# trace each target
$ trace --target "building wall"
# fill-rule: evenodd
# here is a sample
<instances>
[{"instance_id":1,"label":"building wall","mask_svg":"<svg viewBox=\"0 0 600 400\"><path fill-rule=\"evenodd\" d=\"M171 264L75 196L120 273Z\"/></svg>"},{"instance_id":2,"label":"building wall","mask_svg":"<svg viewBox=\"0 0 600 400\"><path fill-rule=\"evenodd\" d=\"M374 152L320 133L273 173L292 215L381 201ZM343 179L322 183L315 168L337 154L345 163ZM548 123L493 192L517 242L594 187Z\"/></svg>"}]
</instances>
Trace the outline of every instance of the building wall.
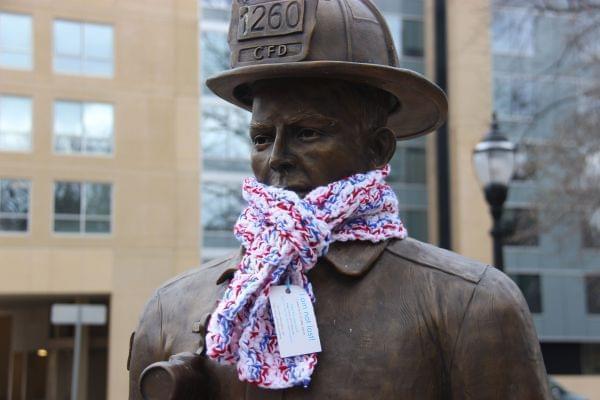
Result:
<instances>
[{"instance_id":1,"label":"building wall","mask_svg":"<svg viewBox=\"0 0 600 400\"><path fill-rule=\"evenodd\" d=\"M198 154L197 7L195 1L91 0L84 3L67 0L47 1L7 0L0 4L0 12L17 12L32 15L34 38L33 71L2 70L0 74L0 93L33 97L33 151L26 153L0 152L0 178L23 178L31 180L29 230L26 234L0 234L0 296L34 296L44 294L110 294L109 399L122 399L128 389L126 365L129 339L145 301L163 280L198 264L198 191L199 173ZM115 112L113 156L67 156L54 153L52 145L52 106L54 99L66 99L112 102ZM114 29L114 77L98 78L62 75L52 72L52 23L55 18L111 24ZM96 181L113 183L112 233L104 236L61 235L53 232L53 183L57 180Z\"/></svg>"},{"instance_id":2,"label":"building wall","mask_svg":"<svg viewBox=\"0 0 600 400\"><path fill-rule=\"evenodd\" d=\"M469 1L451 0L446 2L447 12L447 53L449 117L450 186L451 198L452 250L471 258L484 262L491 262L491 244L488 234L491 222L482 192L472 167L472 152L476 144L489 128L492 111L491 71L490 46L488 31L490 20L488 1Z\"/></svg>"}]
</instances>

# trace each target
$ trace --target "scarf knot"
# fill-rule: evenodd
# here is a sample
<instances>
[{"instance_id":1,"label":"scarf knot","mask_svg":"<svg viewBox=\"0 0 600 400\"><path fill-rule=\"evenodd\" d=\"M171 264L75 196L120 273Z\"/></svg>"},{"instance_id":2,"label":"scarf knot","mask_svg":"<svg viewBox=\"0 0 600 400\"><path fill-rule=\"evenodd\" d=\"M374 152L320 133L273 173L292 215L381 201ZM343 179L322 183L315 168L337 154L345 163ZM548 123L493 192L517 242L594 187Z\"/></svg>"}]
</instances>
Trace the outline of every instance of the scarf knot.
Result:
<instances>
[{"instance_id":1,"label":"scarf knot","mask_svg":"<svg viewBox=\"0 0 600 400\"><path fill-rule=\"evenodd\" d=\"M243 195L248 204L241 214L234 228L235 236L246 250L237 270L209 322L206 339L207 356L223 364L236 364L240 379L255 383L262 387L276 389L308 384L317 361L316 353L283 358L279 354L273 319L268 301L271 286L286 282L303 287L314 302L315 298L306 273L316 265L318 258L326 254L330 244L335 241L366 240L377 242L393 238L405 238L407 233L398 216L398 206L395 193L384 181L390 170L388 165L382 169L355 175L313 190L303 199L293 192L264 185L251 178L244 179Z\"/></svg>"}]
</instances>

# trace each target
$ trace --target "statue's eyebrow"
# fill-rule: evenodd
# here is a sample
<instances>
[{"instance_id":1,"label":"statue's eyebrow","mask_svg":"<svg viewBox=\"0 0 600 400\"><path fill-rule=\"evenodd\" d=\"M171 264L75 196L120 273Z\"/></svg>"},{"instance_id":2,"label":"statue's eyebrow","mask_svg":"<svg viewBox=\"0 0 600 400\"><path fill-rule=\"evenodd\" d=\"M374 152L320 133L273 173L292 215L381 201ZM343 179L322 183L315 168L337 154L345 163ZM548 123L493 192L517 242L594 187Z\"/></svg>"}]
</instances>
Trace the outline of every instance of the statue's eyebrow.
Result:
<instances>
[{"instance_id":1,"label":"statue's eyebrow","mask_svg":"<svg viewBox=\"0 0 600 400\"><path fill-rule=\"evenodd\" d=\"M315 122L324 126L330 127L334 127L338 124L338 120L333 118L328 117L318 113L312 112L302 112L292 117L286 121L288 125L298 124L298 123L307 121L311 122Z\"/></svg>"},{"instance_id":2,"label":"statue's eyebrow","mask_svg":"<svg viewBox=\"0 0 600 400\"><path fill-rule=\"evenodd\" d=\"M287 119L286 120L286 124L289 125L300 124L298 123L307 122L316 123L325 126L329 127L333 127L337 125L339 121L336 119L328 117L318 113L307 112L305 113L299 113ZM264 131L273 130L273 124L256 121L251 121L250 126L251 130Z\"/></svg>"},{"instance_id":3,"label":"statue's eyebrow","mask_svg":"<svg viewBox=\"0 0 600 400\"><path fill-rule=\"evenodd\" d=\"M265 131L272 130L273 128L274 127L270 124L268 124L260 122L255 121L251 121L250 126L250 130Z\"/></svg>"}]
</instances>

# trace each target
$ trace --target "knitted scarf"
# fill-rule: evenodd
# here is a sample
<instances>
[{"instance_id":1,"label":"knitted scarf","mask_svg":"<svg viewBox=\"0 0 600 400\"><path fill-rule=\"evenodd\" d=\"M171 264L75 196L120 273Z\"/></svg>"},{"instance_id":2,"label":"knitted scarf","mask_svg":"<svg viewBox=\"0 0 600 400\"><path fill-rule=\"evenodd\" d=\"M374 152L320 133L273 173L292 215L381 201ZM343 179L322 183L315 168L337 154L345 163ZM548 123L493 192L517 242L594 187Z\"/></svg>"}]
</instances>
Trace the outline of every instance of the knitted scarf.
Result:
<instances>
[{"instance_id":1,"label":"knitted scarf","mask_svg":"<svg viewBox=\"0 0 600 400\"><path fill-rule=\"evenodd\" d=\"M314 189L302 199L293 192L260 184L253 178L246 178L243 184L243 195L248 204L235 225L234 233L245 249L245 253L228 287L213 313L207 328L206 343L206 355L222 364L236 364L239 378L265 388L278 389L300 385L307 386L317 361L316 353L283 358L280 355L268 298L272 286L290 282L304 288L314 303L315 298L306 274L317 263L317 259L326 254L330 242L358 240L377 242L392 238L405 238L407 233L398 216L397 198L391 187L383 181L391 169L387 166L382 169L354 175L345 179Z\"/></svg>"}]
</instances>

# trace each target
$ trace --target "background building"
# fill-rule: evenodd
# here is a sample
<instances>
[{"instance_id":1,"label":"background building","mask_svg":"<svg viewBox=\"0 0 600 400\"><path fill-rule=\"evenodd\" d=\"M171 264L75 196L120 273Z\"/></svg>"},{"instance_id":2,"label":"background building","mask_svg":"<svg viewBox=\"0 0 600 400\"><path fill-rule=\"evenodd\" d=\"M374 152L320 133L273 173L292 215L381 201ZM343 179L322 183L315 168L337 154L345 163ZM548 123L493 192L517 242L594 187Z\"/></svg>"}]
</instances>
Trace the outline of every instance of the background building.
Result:
<instances>
[{"instance_id":1,"label":"background building","mask_svg":"<svg viewBox=\"0 0 600 400\"><path fill-rule=\"evenodd\" d=\"M0 3L0 399L63 399L69 396L73 339L73 328L52 326L48 320L51 303L101 303L109 306L109 326L85 329L80 388L80 399L124 399L128 388L126 367L129 339L145 301L163 280L198 263L198 161L197 118L198 96L197 57L197 7L195 1L155 2L140 0L74 2L69 0L50 1L6 0Z\"/></svg>"},{"instance_id":2,"label":"background building","mask_svg":"<svg viewBox=\"0 0 600 400\"><path fill-rule=\"evenodd\" d=\"M600 150L598 139L600 127L598 93L600 59L596 43L600 25L599 9L589 6L592 2L532 2L513 0L497 0L492 2L445 2L447 13L447 74L450 105L449 136L452 242L453 250L479 260L491 262L491 249L488 234L491 221L472 167L471 151L489 127L491 113L496 111L502 132L518 145L517 168L511 187L503 225L511 232L504 245L505 268L522 290L529 304L540 339L547 369L573 391L595 398L600 397L600 330L598 312L600 289L597 276L600 272L598 224L594 224L593 211L598 209L598 197L591 188L582 189L584 180L597 180L599 170L593 161ZM579 199L568 193L577 186ZM595 202L585 201L585 197L597 198ZM562 162L562 157L575 163ZM569 158L563 155L578 152Z\"/></svg>"}]
</instances>

